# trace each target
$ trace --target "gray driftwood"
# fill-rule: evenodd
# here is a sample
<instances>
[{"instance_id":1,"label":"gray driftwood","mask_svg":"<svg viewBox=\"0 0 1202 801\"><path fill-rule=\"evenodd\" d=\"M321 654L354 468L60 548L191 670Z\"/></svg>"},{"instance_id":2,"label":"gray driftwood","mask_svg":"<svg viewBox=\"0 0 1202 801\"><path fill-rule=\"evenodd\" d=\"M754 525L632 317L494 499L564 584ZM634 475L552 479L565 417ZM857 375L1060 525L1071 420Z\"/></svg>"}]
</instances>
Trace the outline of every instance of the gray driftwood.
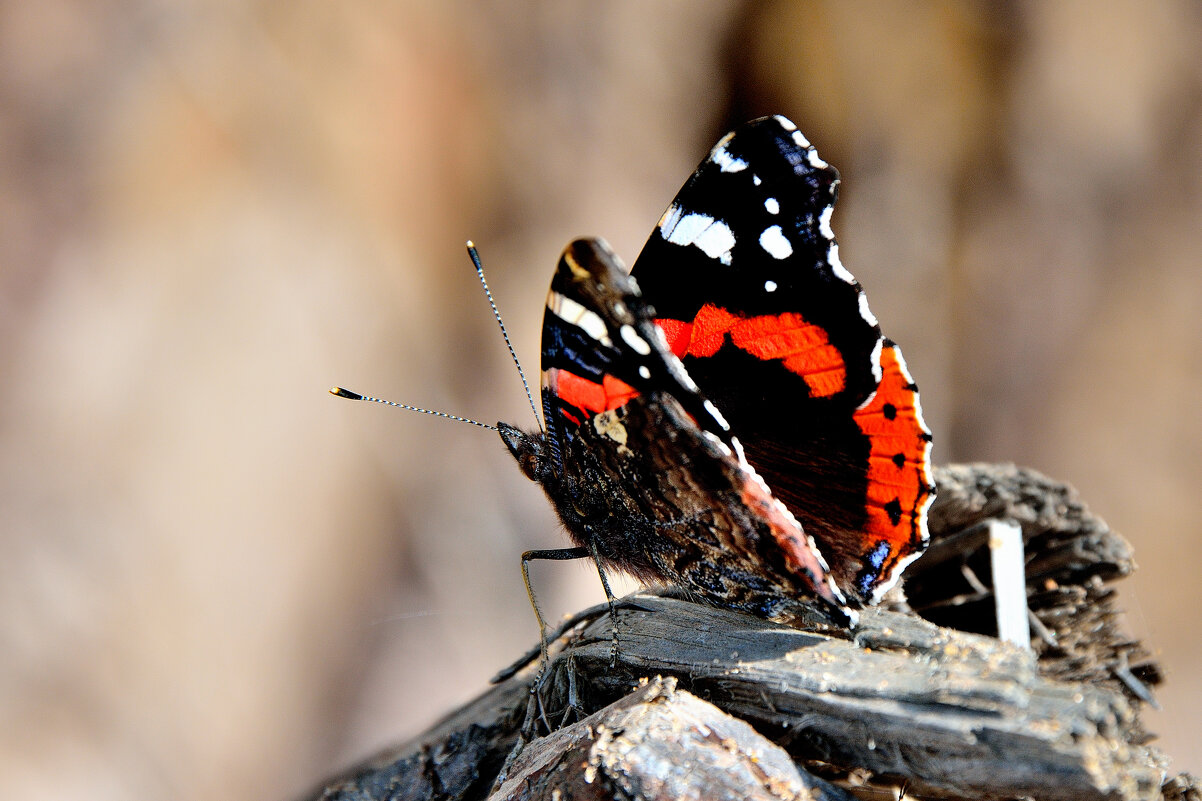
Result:
<instances>
[{"instance_id":1,"label":"gray driftwood","mask_svg":"<svg viewBox=\"0 0 1202 801\"><path fill-rule=\"evenodd\" d=\"M805 631L663 595L639 594L622 600L615 611L619 648L613 649L613 621L604 605L580 614L556 635L549 669L540 678L536 660L524 658L488 691L407 745L380 755L327 784L321 799L626 798L841 798L846 790L904 793L921 798L1157 799L1199 801L1198 784L1186 774L1166 780L1166 759L1148 743L1138 715L1159 675L1140 647L1116 626L1113 591L1102 583L1132 570L1129 545L1086 510L1067 487L1012 466L974 465L940 470L940 499L931 514L932 550L908 571L912 605L944 627L913 614L899 597L890 609L865 609L855 633L836 630ZM991 516L1019 521L1028 545L1028 594L1038 636L1033 650L1020 650L989 637L991 592L975 525Z\"/></svg>"}]
</instances>

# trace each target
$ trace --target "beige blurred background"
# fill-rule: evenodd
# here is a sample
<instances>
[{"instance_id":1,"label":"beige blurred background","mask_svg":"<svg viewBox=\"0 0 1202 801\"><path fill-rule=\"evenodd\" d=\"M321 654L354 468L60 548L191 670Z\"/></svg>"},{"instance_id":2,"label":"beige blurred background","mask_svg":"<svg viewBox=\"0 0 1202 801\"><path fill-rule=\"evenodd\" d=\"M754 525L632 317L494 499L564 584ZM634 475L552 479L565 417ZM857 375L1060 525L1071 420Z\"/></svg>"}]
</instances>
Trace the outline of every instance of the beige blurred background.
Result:
<instances>
[{"instance_id":1,"label":"beige blurred background","mask_svg":"<svg viewBox=\"0 0 1202 801\"><path fill-rule=\"evenodd\" d=\"M574 235L603 235L630 261L697 160L729 124L774 111L789 114L845 177L834 222L843 254L920 383L938 460L1015 460L1076 484L1092 508L1133 541L1142 570L1121 587L1131 626L1158 654L1169 677L1150 722L1180 769L1201 770L1202 539L1197 509L1202 397L1202 10L1180 2L556 2L4 0L0 4L0 669L0 797L32 799L289 799L356 758L414 733L482 689L492 672L536 640L518 569L519 551L565 543L544 500L490 432L328 397L329 383L485 419L532 424L523 394L461 246L474 237L526 368L536 374L542 299L559 249ZM554 564L535 573L549 614L564 614L601 597L588 565Z\"/></svg>"}]
</instances>

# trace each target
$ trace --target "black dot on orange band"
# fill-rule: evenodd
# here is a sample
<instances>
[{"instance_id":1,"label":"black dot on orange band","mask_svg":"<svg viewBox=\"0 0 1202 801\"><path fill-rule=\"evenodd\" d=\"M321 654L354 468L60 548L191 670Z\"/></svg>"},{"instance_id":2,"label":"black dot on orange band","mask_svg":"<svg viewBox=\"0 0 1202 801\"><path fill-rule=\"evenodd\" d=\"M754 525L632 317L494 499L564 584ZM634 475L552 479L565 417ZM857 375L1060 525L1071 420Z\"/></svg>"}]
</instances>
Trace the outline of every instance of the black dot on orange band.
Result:
<instances>
[{"instance_id":1,"label":"black dot on orange band","mask_svg":"<svg viewBox=\"0 0 1202 801\"><path fill-rule=\"evenodd\" d=\"M890 420L896 419L897 409L892 403L885 403L882 410L885 417Z\"/></svg>"},{"instance_id":2,"label":"black dot on orange band","mask_svg":"<svg viewBox=\"0 0 1202 801\"><path fill-rule=\"evenodd\" d=\"M895 498L885 505L884 508L894 526L898 525L900 523L902 512L902 508L899 499Z\"/></svg>"},{"instance_id":3,"label":"black dot on orange band","mask_svg":"<svg viewBox=\"0 0 1202 801\"><path fill-rule=\"evenodd\" d=\"M906 458L904 453L897 453L891 458L896 467L903 468L905 464Z\"/></svg>"}]
</instances>

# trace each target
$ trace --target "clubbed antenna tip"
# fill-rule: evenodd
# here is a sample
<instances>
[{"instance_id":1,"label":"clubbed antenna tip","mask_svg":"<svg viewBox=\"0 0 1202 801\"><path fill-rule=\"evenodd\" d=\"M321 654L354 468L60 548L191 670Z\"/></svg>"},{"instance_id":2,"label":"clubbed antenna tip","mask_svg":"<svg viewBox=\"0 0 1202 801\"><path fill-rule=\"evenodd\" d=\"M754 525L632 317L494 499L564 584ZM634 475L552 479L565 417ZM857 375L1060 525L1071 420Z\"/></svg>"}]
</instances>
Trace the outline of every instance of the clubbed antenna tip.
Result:
<instances>
[{"instance_id":1,"label":"clubbed antenna tip","mask_svg":"<svg viewBox=\"0 0 1202 801\"><path fill-rule=\"evenodd\" d=\"M378 403L460 422L468 423L488 430L499 431L498 427L487 424L468 418L378 398L359 394L341 387L335 386L329 390L331 394L347 399Z\"/></svg>"},{"instance_id":2,"label":"clubbed antenna tip","mask_svg":"<svg viewBox=\"0 0 1202 801\"><path fill-rule=\"evenodd\" d=\"M536 422L541 429L542 425L525 374L517 357L498 309L496 305L484 274L482 263L479 254L473 241L469 239L466 243L467 250L496 321L500 329L507 348L516 367L521 380Z\"/></svg>"}]
</instances>

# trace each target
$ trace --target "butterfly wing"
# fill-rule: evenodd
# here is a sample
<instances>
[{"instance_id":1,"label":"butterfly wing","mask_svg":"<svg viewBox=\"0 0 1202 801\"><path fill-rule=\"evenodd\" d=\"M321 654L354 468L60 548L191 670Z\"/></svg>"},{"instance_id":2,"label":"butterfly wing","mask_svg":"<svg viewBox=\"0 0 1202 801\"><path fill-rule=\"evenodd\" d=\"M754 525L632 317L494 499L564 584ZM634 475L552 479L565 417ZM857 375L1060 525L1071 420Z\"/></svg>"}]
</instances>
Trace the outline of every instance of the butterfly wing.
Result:
<instances>
[{"instance_id":1,"label":"butterfly wing","mask_svg":"<svg viewBox=\"0 0 1202 801\"><path fill-rule=\"evenodd\" d=\"M842 611L846 601L830 579L824 560L786 507L774 498L751 467L718 411L700 394L675 355L667 349L664 337L618 258L600 240L580 240L569 245L557 267L543 320L542 389L546 433L526 434L504 425L501 434L529 476L541 483L576 543L596 552L604 562L648 580L664 581L723 605L770 616L791 599L816 595Z\"/></svg>"},{"instance_id":2,"label":"butterfly wing","mask_svg":"<svg viewBox=\"0 0 1202 801\"><path fill-rule=\"evenodd\" d=\"M644 248L632 271L670 345L702 392L721 410L756 470L814 538L829 561L837 584L861 600L877 601L927 545L926 512L935 492L930 475L930 434L923 421L917 391L897 346L884 338L860 285L842 264L830 224L840 178L789 120L779 116L750 121L722 139L677 195Z\"/></svg>"}]
</instances>

